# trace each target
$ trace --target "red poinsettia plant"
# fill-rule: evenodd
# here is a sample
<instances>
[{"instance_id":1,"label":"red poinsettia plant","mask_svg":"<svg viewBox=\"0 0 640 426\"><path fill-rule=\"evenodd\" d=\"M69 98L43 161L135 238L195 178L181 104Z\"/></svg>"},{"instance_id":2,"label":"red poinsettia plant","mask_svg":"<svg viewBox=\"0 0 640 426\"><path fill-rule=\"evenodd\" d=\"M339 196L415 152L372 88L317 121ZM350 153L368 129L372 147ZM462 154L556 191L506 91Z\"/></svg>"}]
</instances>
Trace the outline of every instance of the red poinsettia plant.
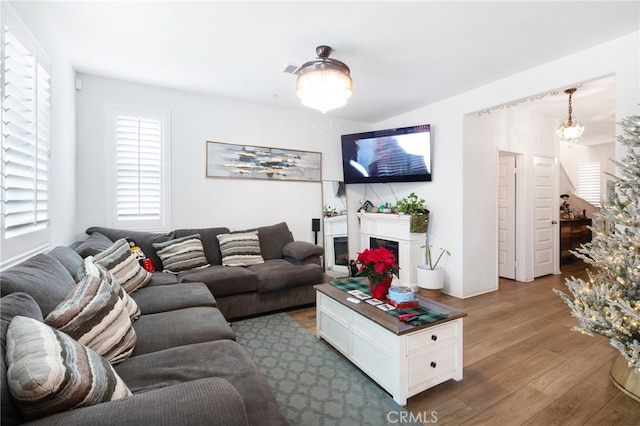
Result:
<instances>
[{"instance_id":1,"label":"red poinsettia plant","mask_svg":"<svg viewBox=\"0 0 640 426\"><path fill-rule=\"evenodd\" d=\"M357 276L367 277L371 280L371 284L375 287L380 282L390 277L399 277L399 269L394 253L385 247L381 247L373 249L366 249L358 255L356 264L360 264Z\"/></svg>"}]
</instances>

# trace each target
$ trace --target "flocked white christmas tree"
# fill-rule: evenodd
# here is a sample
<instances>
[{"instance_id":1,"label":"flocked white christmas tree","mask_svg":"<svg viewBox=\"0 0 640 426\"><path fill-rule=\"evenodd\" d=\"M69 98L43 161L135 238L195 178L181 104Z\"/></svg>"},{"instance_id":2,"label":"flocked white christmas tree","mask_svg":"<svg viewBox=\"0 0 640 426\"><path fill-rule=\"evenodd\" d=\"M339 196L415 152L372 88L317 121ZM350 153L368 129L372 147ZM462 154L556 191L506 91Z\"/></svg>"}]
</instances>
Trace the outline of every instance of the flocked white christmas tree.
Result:
<instances>
[{"instance_id":1,"label":"flocked white christmas tree","mask_svg":"<svg viewBox=\"0 0 640 426\"><path fill-rule=\"evenodd\" d=\"M569 306L572 314L579 321L579 326L573 329L589 335L597 334L607 337L612 345L625 357L630 367L640 372L640 152L640 116L632 116L622 120L624 135L618 135L618 141L627 147L627 154L622 161L615 161L617 168L616 176L612 176L614 189L608 191L606 203L594 217L592 229L594 233L593 240L572 253L594 267L587 270L588 280L573 277L566 280L566 284L573 298L558 290L553 289Z\"/></svg>"}]
</instances>

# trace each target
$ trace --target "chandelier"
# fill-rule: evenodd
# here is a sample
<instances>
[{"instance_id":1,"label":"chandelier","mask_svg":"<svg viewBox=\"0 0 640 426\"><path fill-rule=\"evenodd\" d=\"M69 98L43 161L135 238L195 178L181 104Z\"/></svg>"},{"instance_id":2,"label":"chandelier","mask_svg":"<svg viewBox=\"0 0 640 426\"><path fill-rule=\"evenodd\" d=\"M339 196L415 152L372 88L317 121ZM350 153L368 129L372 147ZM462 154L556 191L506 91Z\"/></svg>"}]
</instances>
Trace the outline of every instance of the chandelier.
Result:
<instances>
[{"instance_id":1,"label":"chandelier","mask_svg":"<svg viewBox=\"0 0 640 426\"><path fill-rule=\"evenodd\" d=\"M575 87L564 90L566 91L563 92L569 95L568 108L568 116L566 120L558 127L557 131L557 135L563 139L568 142L577 143L578 139L583 133L585 128L579 121L572 117L572 95L578 90Z\"/></svg>"},{"instance_id":2,"label":"chandelier","mask_svg":"<svg viewBox=\"0 0 640 426\"><path fill-rule=\"evenodd\" d=\"M352 94L352 81L349 67L341 61L329 58L332 48L325 45L316 47L317 59L304 63L297 72L299 75L297 81L297 95L301 100L302 104L311 108L319 110L323 113L344 106Z\"/></svg>"}]
</instances>

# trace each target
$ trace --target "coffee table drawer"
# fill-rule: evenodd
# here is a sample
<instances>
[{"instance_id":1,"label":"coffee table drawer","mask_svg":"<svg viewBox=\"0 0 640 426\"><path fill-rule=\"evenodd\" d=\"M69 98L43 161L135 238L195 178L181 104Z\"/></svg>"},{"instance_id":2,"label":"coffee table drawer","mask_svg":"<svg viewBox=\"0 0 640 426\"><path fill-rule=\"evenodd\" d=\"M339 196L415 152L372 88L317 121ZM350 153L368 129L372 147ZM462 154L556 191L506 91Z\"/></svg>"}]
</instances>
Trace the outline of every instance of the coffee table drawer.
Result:
<instances>
[{"instance_id":1,"label":"coffee table drawer","mask_svg":"<svg viewBox=\"0 0 640 426\"><path fill-rule=\"evenodd\" d=\"M407 354L410 356L423 351L449 344L458 339L458 329L455 322L452 322L429 328L421 332L410 335L407 340Z\"/></svg>"},{"instance_id":2,"label":"coffee table drawer","mask_svg":"<svg viewBox=\"0 0 640 426\"><path fill-rule=\"evenodd\" d=\"M408 358L408 371L412 372L408 378L408 389L410 393L414 388L418 388L422 389L431 382L441 383L443 377L451 377L456 370L456 362L457 358L456 353L457 348L455 343L445 347L442 347Z\"/></svg>"}]
</instances>

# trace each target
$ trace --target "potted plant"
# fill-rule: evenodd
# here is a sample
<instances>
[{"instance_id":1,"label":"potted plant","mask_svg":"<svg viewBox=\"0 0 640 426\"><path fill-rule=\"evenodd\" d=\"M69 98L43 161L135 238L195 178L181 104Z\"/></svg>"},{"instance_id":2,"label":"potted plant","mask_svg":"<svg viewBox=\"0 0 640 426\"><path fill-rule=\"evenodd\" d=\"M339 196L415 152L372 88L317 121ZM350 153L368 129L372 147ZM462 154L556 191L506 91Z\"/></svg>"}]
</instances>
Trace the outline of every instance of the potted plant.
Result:
<instances>
[{"instance_id":1,"label":"potted plant","mask_svg":"<svg viewBox=\"0 0 640 426\"><path fill-rule=\"evenodd\" d=\"M356 262L359 268L355 276L367 277L369 282L372 297L384 301L394 276L399 278L399 268L394 253L385 247L380 247L375 249L366 249L358 255Z\"/></svg>"},{"instance_id":2,"label":"potted plant","mask_svg":"<svg viewBox=\"0 0 640 426\"><path fill-rule=\"evenodd\" d=\"M431 245L427 245L420 247L425 249L426 264L417 266L417 282L420 289L420 294L429 297L439 297L444 283L443 270L437 267L443 256L444 255L450 256L451 254L449 250L442 248L438 249L440 250L436 258Z\"/></svg>"},{"instance_id":3,"label":"potted plant","mask_svg":"<svg viewBox=\"0 0 640 426\"><path fill-rule=\"evenodd\" d=\"M428 228L429 220L429 211L425 205L425 200L420 198L413 192L396 203L395 210L398 212L411 215L411 221L410 232L415 233L426 233Z\"/></svg>"}]
</instances>

